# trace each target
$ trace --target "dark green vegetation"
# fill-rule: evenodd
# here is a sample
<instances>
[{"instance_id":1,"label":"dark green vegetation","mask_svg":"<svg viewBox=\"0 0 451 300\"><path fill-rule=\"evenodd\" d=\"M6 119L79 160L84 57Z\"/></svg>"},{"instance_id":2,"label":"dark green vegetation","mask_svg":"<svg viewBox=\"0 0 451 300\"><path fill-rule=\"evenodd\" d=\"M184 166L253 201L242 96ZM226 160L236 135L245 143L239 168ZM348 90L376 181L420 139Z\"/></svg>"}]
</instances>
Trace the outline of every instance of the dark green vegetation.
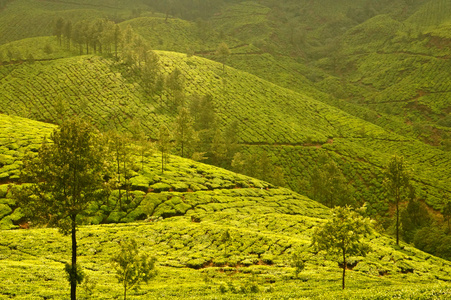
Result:
<instances>
[{"instance_id":1,"label":"dark green vegetation","mask_svg":"<svg viewBox=\"0 0 451 300\"><path fill-rule=\"evenodd\" d=\"M447 0L272 1L206 1L204 6L195 1L91 1L79 0L70 2L16 0L0 2L0 145L0 215L2 228L14 228L26 220L8 194L7 184L16 182L25 148L36 151L43 135L55 127L9 116L17 116L57 124L69 116L76 115L95 125L99 130L125 139L117 139L117 184L107 204L92 207L85 223L99 224L134 221L162 216L167 225L176 220L194 226L204 223L198 209L216 222L213 226L226 226L228 217L236 228L250 226L258 237L262 228L269 228L269 235L275 234L276 219L260 220L257 215L274 214L274 203L281 203L279 223L288 214L324 218L329 213L315 203L309 211L298 208L311 200L272 185L282 185L331 207L337 204L367 205L367 214L375 218L390 233L394 234L393 209L383 184L385 168L393 154L403 156L410 173L415 196L400 203L401 239L428 251L450 259L448 210L451 178L449 74L451 54L449 28L451 6ZM236 237L231 229L222 228L214 239L218 245L212 256L233 254ZM271 182L267 183L169 155L169 153L189 157ZM282 275L274 268L278 292L293 289L289 281L279 285ZM238 291L238 287L213 281L213 291ZM430 298L429 287L418 286L412 293ZM309 280L312 289L304 292L298 281L296 293L307 297L318 282ZM294 246L292 251L275 253L289 265ZM298 278L310 278L308 262ZM245 289L256 291L255 275ZM355 297L376 294L353 290ZM146 144L149 140L156 143L153 151ZM296 223L295 218L290 225L279 225L285 230ZM218 221L224 210L231 214ZM219 51L221 43L231 51ZM234 261L223 266L242 266ZM329 278L322 273L313 279ZM223 249L218 242L231 244ZM330 274L338 274L334 264ZM232 215L241 212L242 219Z\"/></svg>"},{"instance_id":2,"label":"dark green vegetation","mask_svg":"<svg viewBox=\"0 0 451 300\"><path fill-rule=\"evenodd\" d=\"M83 215L93 203L101 203L107 199L104 176L107 167L104 161L105 153L105 147L99 141L99 137L89 125L79 119L72 119L65 122L51 134L49 140L45 140L36 155L28 153L23 159L20 178L23 185L11 187L10 193L14 202L21 208L24 216L30 219L33 224L59 228L62 233L71 236L72 249L71 262L66 265L66 269L71 287L71 299L76 300L76 288L83 278L80 268L77 264L77 241L76 236L77 226L83 223Z\"/></svg>"}]
</instances>

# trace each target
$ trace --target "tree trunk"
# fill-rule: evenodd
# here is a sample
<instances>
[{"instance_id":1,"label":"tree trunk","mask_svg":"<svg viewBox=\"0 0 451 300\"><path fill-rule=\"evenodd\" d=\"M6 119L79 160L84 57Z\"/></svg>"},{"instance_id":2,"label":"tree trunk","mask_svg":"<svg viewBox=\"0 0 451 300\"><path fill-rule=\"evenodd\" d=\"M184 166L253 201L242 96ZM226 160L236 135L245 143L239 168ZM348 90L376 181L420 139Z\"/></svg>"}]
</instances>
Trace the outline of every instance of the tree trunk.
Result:
<instances>
[{"instance_id":1,"label":"tree trunk","mask_svg":"<svg viewBox=\"0 0 451 300\"><path fill-rule=\"evenodd\" d=\"M121 183L121 177L120 160L120 156L119 151L116 147L116 155L117 169L118 182L119 200L119 208L122 212L122 200ZM118 147L117 145L115 146Z\"/></svg>"},{"instance_id":2,"label":"tree trunk","mask_svg":"<svg viewBox=\"0 0 451 300\"><path fill-rule=\"evenodd\" d=\"M126 300L127 292L127 286L128 285L124 284L124 300Z\"/></svg>"},{"instance_id":3,"label":"tree trunk","mask_svg":"<svg viewBox=\"0 0 451 300\"><path fill-rule=\"evenodd\" d=\"M124 176L124 180L126 195L127 205L129 202L129 180L126 173L127 173L125 157L124 156L123 166Z\"/></svg>"},{"instance_id":4,"label":"tree trunk","mask_svg":"<svg viewBox=\"0 0 451 300\"><path fill-rule=\"evenodd\" d=\"M399 245L399 197L399 191L396 191L396 244Z\"/></svg>"},{"instance_id":5,"label":"tree trunk","mask_svg":"<svg viewBox=\"0 0 451 300\"><path fill-rule=\"evenodd\" d=\"M161 153L162 157L162 175L164 172L164 152L162 149Z\"/></svg>"},{"instance_id":6,"label":"tree trunk","mask_svg":"<svg viewBox=\"0 0 451 300\"><path fill-rule=\"evenodd\" d=\"M347 265L345 251L343 248L343 267L342 284L342 289L345 289L345 273Z\"/></svg>"},{"instance_id":7,"label":"tree trunk","mask_svg":"<svg viewBox=\"0 0 451 300\"><path fill-rule=\"evenodd\" d=\"M115 38L114 47L116 61L118 58L118 40L119 39Z\"/></svg>"},{"instance_id":8,"label":"tree trunk","mask_svg":"<svg viewBox=\"0 0 451 300\"><path fill-rule=\"evenodd\" d=\"M181 146L181 157L184 157L184 142L182 139Z\"/></svg>"},{"instance_id":9,"label":"tree trunk","mask_svg":"<svg viewBox=\"0 0 451 300\"><path fill-rule=\"evenodd\" d=\"M76 300L76 285L77 287L76 275L75 275L77 271L76 267L77 267L76 263L77 263L77 251L76 230L76 216L71 216L72 222L72 228L71 232L72 242L72 267L71 265L72 270L71 281L70 280L71 290L71 300Z\"/></svg>"}]
</instances>

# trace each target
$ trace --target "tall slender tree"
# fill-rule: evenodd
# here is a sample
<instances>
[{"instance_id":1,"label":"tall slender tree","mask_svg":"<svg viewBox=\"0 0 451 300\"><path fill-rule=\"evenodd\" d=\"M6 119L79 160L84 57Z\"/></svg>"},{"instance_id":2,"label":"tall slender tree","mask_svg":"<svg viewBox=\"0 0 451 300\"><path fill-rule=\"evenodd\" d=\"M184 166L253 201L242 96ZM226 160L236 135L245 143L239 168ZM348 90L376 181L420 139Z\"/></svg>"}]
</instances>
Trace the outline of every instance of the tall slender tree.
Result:
<instances>
[{"instance_id":1,"label":"tall slender tree","mask_svg":"<svg viewBox=\"0 0 451 300\"><path fill-rule=\"evenodd\" d=\"M64 25L63 30L63 35L64 35L66 39L66 43L68 50L70 50L70 46L72 37L72 23L69 19Z\"/></svg>"},{"instance_id":2,"label":"tall slender tree","mask_svg":"<svg viewBox=\"0 0 451 300\"><path fill-rule=\"evenodd\" d=\"M399 206L402 200L406 198L410 190L410 175L404 162L404 157L395 155L392 156L385 169L385 177L384 184L387 191L390 195L395 203L396 207L396 242L399 246L399 235L400 213Z\"/></svg>"},{"instance_id":3,"label":"tall slender tree","mask_svg":"<svg viewBox=\"0 0 451 300\"><path fill-rule=\"evenodd\" d=\"M65 25L64 19L61 17L59 17L56 21L54 29L54 35L56 36L60 46L61 46L62 42L62 39L61 39Z\"/></svg>"},{"instance_id":4,"label":"tall slender tree","mask_svg":"<svg viewBox=\"0 0 451 300\"><path fill-rule=\"evenodd\" d=\"M76 300L76 287L82 280L81 270L77 263L77 240L76 235L77 227L82 221L82 216L86 213L88 206L91 202L99 200L102 196L101 190L105 182L105 164L102 145L98 144L97 134L89 125L77 119L72 119L63 123L60 128L51 133L51 142L44 142L36 156L28 155L24 160L21 176L22 181L31 184L13 191L14 196L26 215L32 219L34 223L55 226L59 228L63 234L71 234L72 256L71 264L67 264L66 268L71 288L71 299Z\"/></svg>"},{"instance_id":5,"label":"tall slender tree","mask_svg":"<svg viewBox=\"0 0 451 300\"><path fill-rule=\"evenodd\" d=\"M222 133L219 129L216 129L213 138L211 145L211 147L212 161L214 165L223 167L225 166L225 162L227 155L226 141Z\"/></svg>"},{"instance_id":6,"label":"tall slender tree","mask_svg":"<svg viewBox=\"0 0 451 300\"><path fill-rule=\"evenodd\" d=\"M112 158L115 163L116 179L117 187L119 191L119 197L118 201L120 210L123 208L122 201L122 189L124 189L127 201L129 201L130 179L131 175L130 174L133 167L133 160L131 155L132 151L131 146L131 138L129 134L121 132L113 131L108 133L110 155L111 153Z\"/></svg>"},{"instance_id":7,"label":"tall slender tree","mask_svg":"<svg viewBox=\"0 0 451 300\"><path fill-rule=\"evenodd\" d=\"M449 199L449 196L445 198L446 200L445 204L444 204L442 212L445 220L447 224L447 228L448 232L451 232L451 223L450 225L451 217L451 199Z\"/></svg>"},{"instance_id":8,"label":"tall slender tree","mask_svg":"<svg viewBox=\"0 0 451 300\"><path fill-rule=\"evenodd\" d=\"M183 157L189 157L193 154L194 150L194 146L197 141L197 134L193 127L194 121L190 114L188 109L184 107L181 107L175 121L175 131L174 133L176 142L178 147L180 147L181 155Z\"/></svg>"},{"instance_id":9,"label":"tall slender tree","mask_svg":"<svg viewBox=\"0 0 451 300\"><path fill-rule=\"evenodd\" d=\"M118 59L118 51L119 47L121 44L123 40L123 36L122 31L119 25L117 23L114 27L114 44L115 54L115 58Z\"/></svg>"},{"instance_id":10,"label":"tall slender tree","mask_svg":"<svg viewBox=\"0 0 451 300\"><path fill-rule=\"evenodd\" d=\"M223 66L222 71L224 76L225 72L225 64L227 61L228 55L229 57L231 53L229 48L226 43L222 42L218 47L216 51L216 54L221 57L222 62Z\"/></svg>"},{"instance_id":11,"label":"tall slender tree","mask_svg":"<svg viewBox=\"0 0 451 300\"><path fill-rule=\"evenodd\" d=\"M183 102L184 94L183 89L184 83L184 79L181 72L179 68L175 68L166 78L166 86L171 93L172 103L173 107L175 108L184 104Z\"/></svg>"},{"instance_id":12,"label":"tall slender tree","mask_svg":"<svg viewBox=\"0 0 451 300\"><path fill-rule=\"evenodd\" d=\"M169 153L171 146L171 134L169 130L166 125L162 125L159 130L159 138L157 143L158 149L161 153L161 161L162 173L164 173L165 165L167 162Z\"/></svg>"}]
</instances>

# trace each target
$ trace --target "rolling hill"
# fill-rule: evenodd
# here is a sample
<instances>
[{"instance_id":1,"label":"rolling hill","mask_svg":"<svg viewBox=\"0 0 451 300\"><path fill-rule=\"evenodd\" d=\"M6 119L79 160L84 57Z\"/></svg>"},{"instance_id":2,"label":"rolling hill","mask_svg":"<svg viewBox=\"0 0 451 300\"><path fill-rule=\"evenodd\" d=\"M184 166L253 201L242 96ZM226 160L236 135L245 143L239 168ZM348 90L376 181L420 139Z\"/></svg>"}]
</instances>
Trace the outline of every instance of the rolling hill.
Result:
<instances>
[{"instance_id":1,"label":"rolling hill","mask_svg":"<svg viewBox=\"0 0 451 300\"><path fill-rule=\"evenodd\" d=\"M197 151L207 153L207 161L238 171L239 158L247 157L262 169L241 171L258 179L179 157L180 149L175 148L165 172L161 172L161 155L156 149L139 156L139 144L129 146L134 161L129 198L114 190L107 202L91 206L80 232L81 262L95 286L93 298L98 299L118 298L121 293L108 262L122 239L137 238L142 250L158 257L159 276L151 284L132 294L131 298L158 298L245 299L251 298L286 299L294 298L334 299L451 299L450 263L422 252L405 243L398 246L387 236L375 232L369 239L374 250L366 257L353 257L348 291L336 291L340 274L336 259L314 251L309 247L314 228L328 220L331 211L316 201L314 176L334 164L344 181L350 201L357 206L366 205L368 215L377 218L386 228L393 210L383 187L383 169L393 154L403 155L411 172L416 195L436 221L431 230L441 227L443 208L451 192L450 57L450 6L447 0L344 1L320 0L209 1L214 7L200 7L196 1L88 1L12 0L0 9L0 230L0 276L9 279L0 281L0 298L28 299L30 292L36 293L36 299L62 299L67 294L63 266L69 254L69 241L50 228L32 229L28 231L12 230L27 220L11 197L9 184L18 184L21 161L28 150L36 152L43 139L66 118L78 115L102 132L134 133L137 123L149 141L156 142L162 124L175 131L180 105L192 109L199 99L210 99L215 122L198 132L208 140L196 143ZM118 23L125 40L119 44L119 57L88 44L91 55L78 55L84 42L73 42L70 49L53 36L56 20L60 17L75 24L82 20L91 22L103 18ZM139 59L125 39L138 41L136 48L149 44L157 67L152 70L159 86L150 88L146 74L149 58ZM216 162L212 152L230 142L226 138L232 127L237 155ZM298 279L293 276L291 255L300 250L307 268ZM287 189L268 182L279 168L283 173ZM226 42L232 53L226 57L215 52L221 42ZM85 23L86 34L95 34L95 26L107 23ZM177 91L171 81L175 74L179 74ZM222 241L225 231L231 234L230 242Z\"/></svg>"},{"instance_id":2,"label":"rolling hill","mask_svg":"<svg viewBox=\"0 0 451 300\"><path fill-rule=\"evenodd\" d=\"M220 64L201 58L173 52L158 52L162 74L169 74L178 67L184 79L184 90L188 100L194 95L212 95L219 126L223 132L233 122L238 122L238 139L244 153L268 153L273 163L284 168L286 180L293 190L304 193L310 193L309 181L314 168L322 164L317 158L324 155L338 164L348 182L352 182L355 188L354 195L359 203L368 202L372 214L386 209L382 187L382 169L392 154L404 155L413 169L419 196L436 209L440 209L443 204L441 197L443 192L449 192L449 186L444 178L449 178L450 154L412 139L392 133L311 98L265 81L247 73L229 68L224 75ZM0 112L55 123L65 116L76 114L85 118L101 129L116 128L128 129L133 121L139 121L150 137L155 141L160 123L173 124L176 114L168 89L160 94L149 95L139 84L138 78L129 74L125 68L109 59L96 56L78 56L31 64L6 65L1 68L0 85L2 89Z\"/></svg>"},{"instance_id":3,"label":"rolling hill","mask_svg":"<svg viewBox=\"0 0 451 300\"><path fill-rule=\"evenodd\" d=\"M330 297L337 299L376 299L398 297L420 299L433 297L444 299L450 296L451 263L424 253L408 245L396 246L393 240L377 233L369 237L373 250L365 257L355 257L351 259L347 291L337 291L341 272L334 257L326 257L323 252L316 253L309 245L314 228L327 220L330 215L329 209L305 197L283 188L278 188L264 182L172 155L167 169L163 174L157 169L161 158L159 153L149 153L145 158L143 167L134 173L132 189L133 200L121 211L114 201L106 206L112 211L106 212L104 207L91 208L94 217L88 218L87 222L97 223L99 213L107 218L105 224L84 226L79 229L79 258L90 285L80 285L80 296L107 300L122 295L109 263L121 240L132 238L137 240L141 250L158 258L158 275L150 284L130 293L129 298L157 299L162 297L176 299L190 297L199 299L264 297L273 299L305 297L315 299ZM8 279L0 281L0 297L18 299L41 298L64 299L68 289L63 266L69 255L69 238L49 228L27 230L2 230L0 236L0 258L1 276ZM33 148L40 139L55 127L44 123L1 115L2 130L8 127L16 145L7 154L20 160L25 149ZM2 214L5 206L16 210L2 217L0 224L7 225L20 213L6 192L5 185L0 185ZM291 254L301 251L307 266L298 279L294 277L291 265ZM223 242L222 237L226 231L231 235L230 241ZM151 217L137 223L121 223L139 220L142 215Z\"/></svg>"}]
</instances>

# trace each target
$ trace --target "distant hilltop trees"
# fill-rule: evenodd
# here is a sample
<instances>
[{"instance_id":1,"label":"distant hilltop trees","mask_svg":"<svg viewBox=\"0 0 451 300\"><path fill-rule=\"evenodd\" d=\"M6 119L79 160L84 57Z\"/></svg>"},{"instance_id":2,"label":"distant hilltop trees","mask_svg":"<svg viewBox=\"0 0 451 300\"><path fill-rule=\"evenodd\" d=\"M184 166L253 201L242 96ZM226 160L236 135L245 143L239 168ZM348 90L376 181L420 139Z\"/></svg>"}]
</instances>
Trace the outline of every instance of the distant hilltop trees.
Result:
<instances>
[{"instance_id":1,"label":"distant hilltop trees","mask_svg":"<svg viewBox=\"0 0 451 300\"><path fill-rule=\"evenodd\" d=\"M56 20L54 28L54 33L60 45L61 46L65 45L70 51L71 45L77 45L79 49L80 54L90 54L90 52L104 54L114 54L117 59L118 55L118 52L126 47L126 43L130 43L138 38L132 31L131 27L127 27L124 33L121 29L120 26L112 21L104 19L92 20L94 21L84 20L74 23L70 20L66 20L61 17Z\"/></svg>"}]
</instances>

